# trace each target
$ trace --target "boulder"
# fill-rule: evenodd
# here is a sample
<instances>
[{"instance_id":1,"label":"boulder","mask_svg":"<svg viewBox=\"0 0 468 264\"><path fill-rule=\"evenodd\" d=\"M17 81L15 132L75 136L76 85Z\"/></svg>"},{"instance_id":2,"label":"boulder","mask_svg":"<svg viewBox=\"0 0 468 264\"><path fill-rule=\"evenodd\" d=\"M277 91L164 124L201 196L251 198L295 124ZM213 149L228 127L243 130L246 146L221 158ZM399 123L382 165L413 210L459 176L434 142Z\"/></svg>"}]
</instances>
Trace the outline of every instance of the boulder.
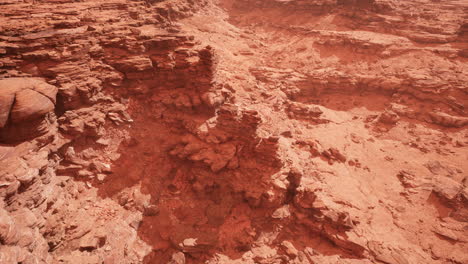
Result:
<instances>
[{"instance_id":1,"label":"boulder","mask_svg":"<svg viewBox=\"0 0 468 264\"><path fill-rule=\"evenodd\" d=\"M57 87L53 86L40 79L34 78L9 78L0 80L0 142L7 143L29 139L40 135L48 131L50 120L46 118L47 114L53 112L56 102L56 96L58 91Z\"/></svg>"}]
</instances>

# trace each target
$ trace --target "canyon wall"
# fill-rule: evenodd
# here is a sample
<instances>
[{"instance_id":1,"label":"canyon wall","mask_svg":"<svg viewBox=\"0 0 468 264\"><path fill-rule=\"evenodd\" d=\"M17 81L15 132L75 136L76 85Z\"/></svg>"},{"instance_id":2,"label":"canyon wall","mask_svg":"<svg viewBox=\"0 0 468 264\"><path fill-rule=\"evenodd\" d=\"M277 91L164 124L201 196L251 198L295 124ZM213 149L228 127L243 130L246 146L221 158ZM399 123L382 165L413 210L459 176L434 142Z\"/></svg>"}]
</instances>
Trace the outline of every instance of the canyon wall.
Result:
<instances>
[{"instance_id":1,"label":"canyon wall","mask_svg":"<svg viewBox=\"0 0 468 264\"><path fill-rule=\"evenodd\" d=\"M464 107L468 102L468 6L464 1L320 0L162 0L156 1L122 0L100 1L40 0L0 0L0 263L172 263L296 263L300 264L353 263L421 264L468 263L467 226L468 116Z\"/></svg>"}]
</instances>

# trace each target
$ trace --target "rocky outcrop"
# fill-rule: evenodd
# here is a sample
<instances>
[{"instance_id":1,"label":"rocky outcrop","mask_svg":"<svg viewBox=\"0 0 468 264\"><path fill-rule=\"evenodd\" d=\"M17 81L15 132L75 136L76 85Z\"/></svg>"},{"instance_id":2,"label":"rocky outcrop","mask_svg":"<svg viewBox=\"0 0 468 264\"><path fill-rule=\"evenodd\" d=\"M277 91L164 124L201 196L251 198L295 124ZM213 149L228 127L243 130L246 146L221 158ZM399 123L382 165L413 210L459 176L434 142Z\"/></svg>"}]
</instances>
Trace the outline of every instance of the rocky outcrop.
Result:
<instances>
[{"instance_id":1,"label":"rocky outcrop","mask_svg":"<svg viewBox=\"0 0 468 264\"><path fill-rule=\"evenodd\" d=\"M135 0L88 1L0 1L3 15L0 19L0 263L8 263L322 263L465 263L467 202L466 179L466 77L464 4L456 1L294 1L253 1L247 0L195 1L186 0L142 1Z\"/></svg>"},{"instance_id":2,"label":"rocky outcrop","mask_svg":"<svg viewBox=\"0 0 468 264\"><path fill-rule=\"evenodd\" d=\"M162 16L152 20L141 12L135 18L133 9L142 10L146 8L145 3L61 2L42 1L34 6L27 3L5 3L4 7L11 23L2 21L0 100L1 109L1 143L8 143L0 151L0 186L2 230L0 237L0 258L2 263L117 263L141 263L150 249L137 234L143 215L154 215L157 210L141 193L124 201L103 199L91 182L102 182L113 173L110 164L118 158L117 148L126 134L121 132L114 141L110 130L133 123L121 96L110 96L106 88L120 88L119 94L141 94L142 90L137 87L150 87L140 81L146 78L160 80L176 67L185 68L194 67L183 57L199 58L196 53L185 54L182 50L175 56L170 55L177 48L181 48L184 41L190 42L189 38L166 32L156 36L136 28L149 23L156 23L166 28L168 12L173 16L186 16L203 2L189 8L187 3L155 4L148 13L157 10ZM31 27L15 23L17 18L29 13L32 8L36 14L57 17L51 26L48 19L39 19ZM119 54L119 50L126 50L130 54L141 47L155 53L142 56ZM117 25L120 16L130 19L127 23L137 23L128 28L126 23ZM129 32L136 37L129 38L121 32ZM78 15L76 8L87 10ZM51 8L57 4L61 6L61 10Z\"/></svg>"},{"instance_id":3,"label":"rocky outcrop","mask_svg":"<svg viewBox=\"0 0 468 264\"><path fill-rule=\"evenodd\" d=\"M0 80L0 87L1 93L0 101L1 103L0 116L1 139L4 143L25 140L43 134L49 129L54 120L54 112L56 101L57 88L49 84L42 80L30 78L10 78L8 79Z\"/></svg>"}]
</instances>

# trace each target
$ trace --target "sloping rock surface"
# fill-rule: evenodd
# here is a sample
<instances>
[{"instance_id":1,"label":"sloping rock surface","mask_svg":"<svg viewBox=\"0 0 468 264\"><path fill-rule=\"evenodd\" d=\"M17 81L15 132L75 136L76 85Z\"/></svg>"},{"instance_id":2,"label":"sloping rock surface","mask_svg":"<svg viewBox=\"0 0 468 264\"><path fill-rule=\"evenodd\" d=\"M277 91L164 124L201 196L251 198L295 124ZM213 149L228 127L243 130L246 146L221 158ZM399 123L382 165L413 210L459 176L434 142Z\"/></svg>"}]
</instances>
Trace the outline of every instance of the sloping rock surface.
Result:
<instances>
[{"instance_id":1,"label":"sloping rock surface","mask_svg":"<svg viewBox=\"0 0 468 264\"><path fill-rule=\"evenodd\" d=\"M124 0L96 1L42 0L26 1L0 0L0 225L0 263L84 263L95 264L134 263L209 264L256 263L338 264L347 263L427 264L468 263L467 231L468 211L468 116L465 109L468 102L468 6L465 1L315 0L168 0L154 1Z\"/></svg>"}]
</instances>

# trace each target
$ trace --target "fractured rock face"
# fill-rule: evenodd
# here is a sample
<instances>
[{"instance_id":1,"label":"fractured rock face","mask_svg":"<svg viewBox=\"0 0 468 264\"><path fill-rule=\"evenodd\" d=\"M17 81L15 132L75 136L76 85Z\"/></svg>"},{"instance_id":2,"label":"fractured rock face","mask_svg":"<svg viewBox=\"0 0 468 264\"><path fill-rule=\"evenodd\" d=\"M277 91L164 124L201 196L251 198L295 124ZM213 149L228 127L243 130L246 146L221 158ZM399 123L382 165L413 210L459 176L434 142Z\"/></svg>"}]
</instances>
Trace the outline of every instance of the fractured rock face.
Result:
<instances>
[{"instance_id":1,"label":"fractured rock face","mask_svg":"<svg viewBox=\"0 0 468 264\"><path fill-rule=\"evenodd\" d=\"M466 61L467 41L466 6L463 1L399 0L163 0L81 0L0 1L0 60L0 263L113 263L182 264L189 263L234 264L256 263L337 264L404 263L427 264L467 263L466 220L468 215L467 166Z\"/></svg>"},{"instance_id":2,"label":"fractured rock face","mask_svg":"<svg viewBox=\"0 0 468 264\"><path fill-rule=\"evenodd\" d=\"M56 101L56 97L58 89L54 86L49 84L42 80L31 78L12 78L0 80L0 140L6 142L19 141L40 135L47 132L51 119L45 116L54 112Z\"/></svg>"}]
</instances>

